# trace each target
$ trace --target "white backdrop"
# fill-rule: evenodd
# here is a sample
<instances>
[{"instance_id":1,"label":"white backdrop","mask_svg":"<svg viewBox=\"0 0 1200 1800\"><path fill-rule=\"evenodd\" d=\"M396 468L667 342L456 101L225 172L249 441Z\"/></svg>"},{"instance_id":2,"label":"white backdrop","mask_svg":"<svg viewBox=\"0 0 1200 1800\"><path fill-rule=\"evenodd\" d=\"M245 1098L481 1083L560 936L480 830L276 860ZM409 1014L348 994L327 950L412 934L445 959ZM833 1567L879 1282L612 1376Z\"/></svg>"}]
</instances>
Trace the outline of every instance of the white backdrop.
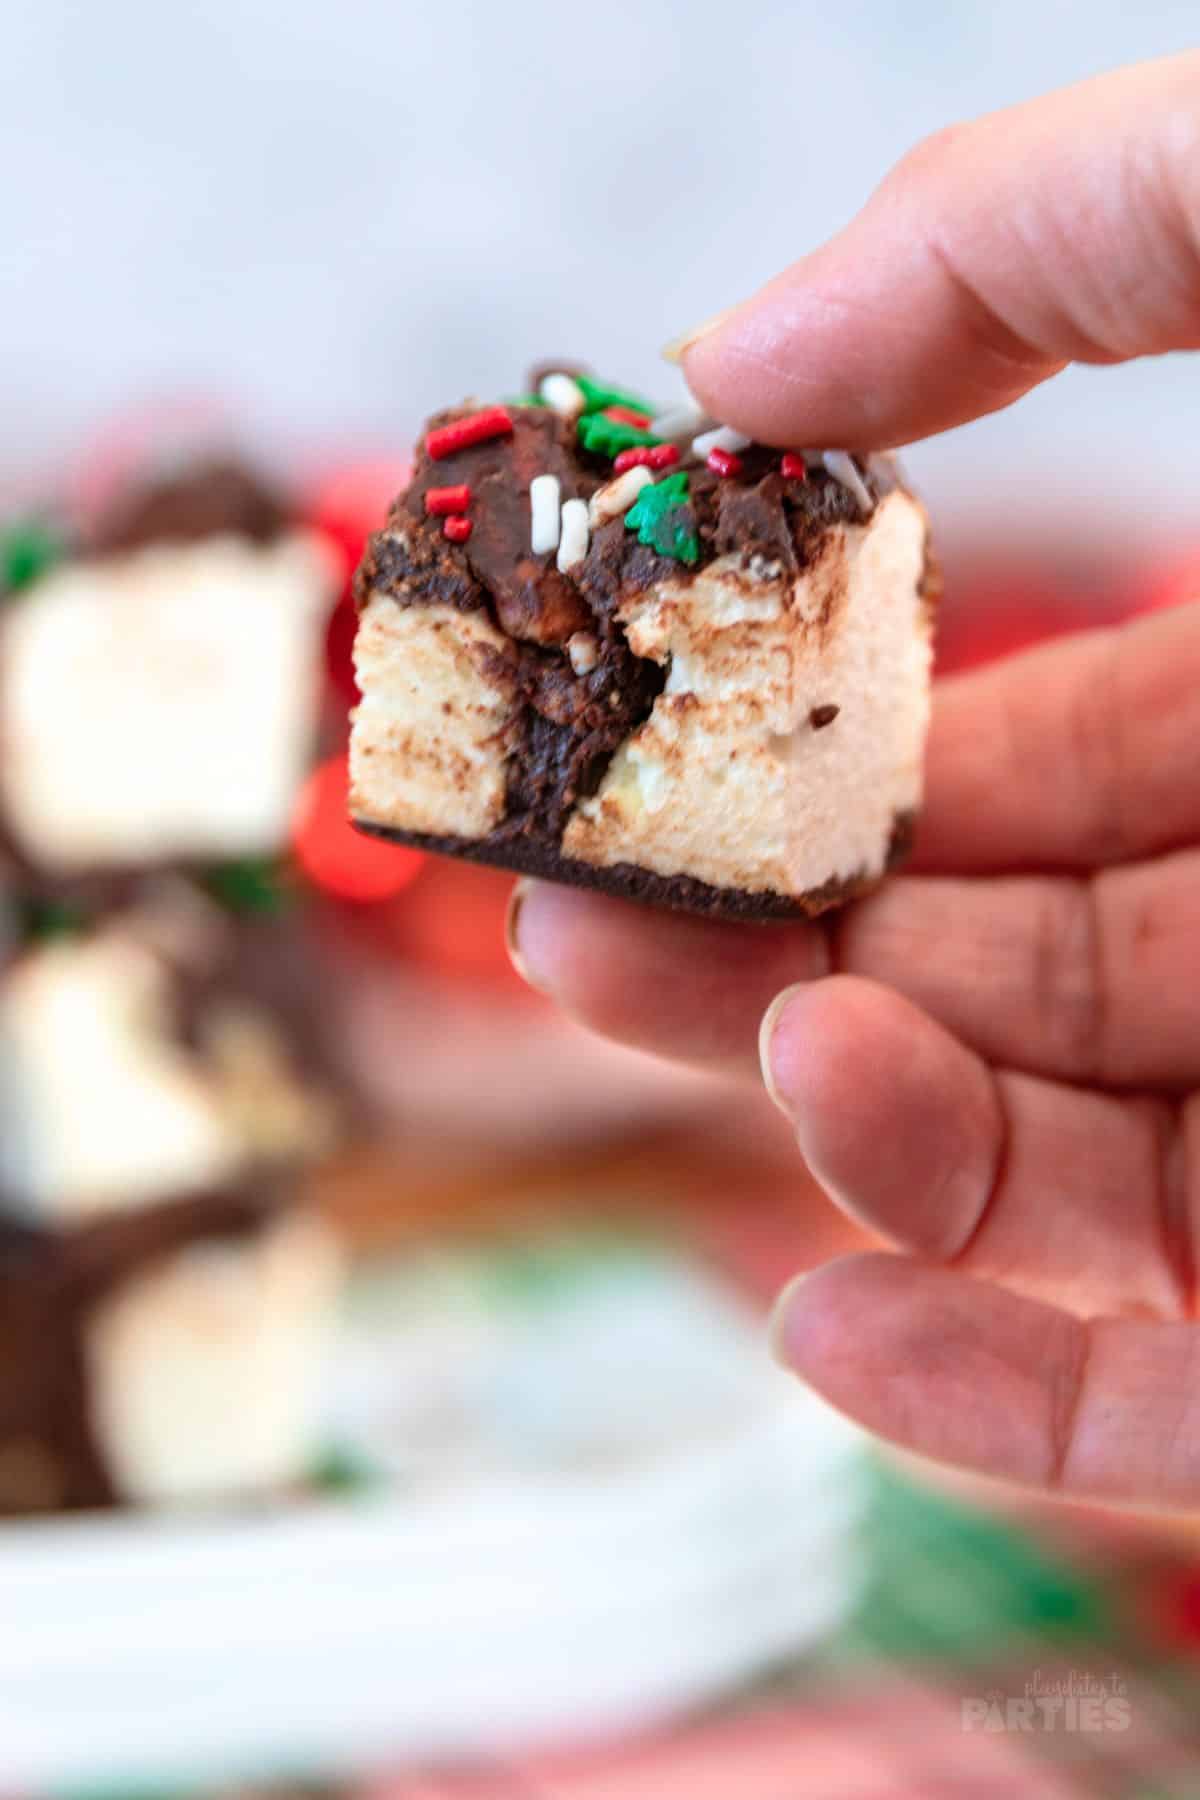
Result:
<instances>
[{"instance_id":1,"label":"white backdrop","mask_svg":"<svg viewBox=\"0 0 1200 1800\"><path fill-rule=\"evenodd\" d=\"M181 384L219 388L260 434L291 445L335 436L401 442L430 407L466 392L510 391L540 351L572 352L669 398L676 381L655 360L660 341L748 289L841 222L906 145L935 126L1131 59L1184 48L1197 32L1196 0L1021 0L897 5L891 0L792 5L783 0L595 0L431 0L235 0L9 0L0 47L0 266L4 296L0 378L0 480L58 452L114 409ZM1195 488L1197 368L1176 361L1113 373L1073 372L1050 393L912 459L939 507L1039 508L1069 492L1085 522L1101 517L1116 470L1146 496L1151 526L1187 526Z\"/></svg>"}]
</instances>

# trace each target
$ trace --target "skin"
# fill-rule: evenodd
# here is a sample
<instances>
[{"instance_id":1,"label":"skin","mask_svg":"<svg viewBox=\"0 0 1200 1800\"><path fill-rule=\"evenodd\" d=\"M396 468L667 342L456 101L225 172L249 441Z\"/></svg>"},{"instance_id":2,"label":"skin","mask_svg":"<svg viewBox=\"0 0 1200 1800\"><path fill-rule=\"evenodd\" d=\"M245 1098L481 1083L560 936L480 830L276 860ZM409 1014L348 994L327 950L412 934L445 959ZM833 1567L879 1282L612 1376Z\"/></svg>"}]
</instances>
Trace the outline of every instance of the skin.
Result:
<instances>
[{"instance_id":1,"label":"skin","mask_svg":"<svg viewBox=\"0 0 1200 1800\"><path fill-rule=\"evenodd\" d=\"M511 925L519 967L578 1019L629 1044L727 1072L758 1073L793 1124L801 1153L841 1207L895 1247L826 1263L783 1295L773 1329L779 1357L843 1411L906 1448L984 1474L1067 1495L1165 1508L1200 1504L1200 1335L1196 1323L1200 1188L1200 602L1121 627L1082 635L938 685L929 753L927 802L912 871L826 924L758 930L674 918L592 895L523 883ZM899 445L1007 405L1072 361L1099 363L1200 346L1200 54L1133 68L933 137L905 158L842 235L673 348L697 397L713 414L771 444Z\"/></svg>"}]
</instances>

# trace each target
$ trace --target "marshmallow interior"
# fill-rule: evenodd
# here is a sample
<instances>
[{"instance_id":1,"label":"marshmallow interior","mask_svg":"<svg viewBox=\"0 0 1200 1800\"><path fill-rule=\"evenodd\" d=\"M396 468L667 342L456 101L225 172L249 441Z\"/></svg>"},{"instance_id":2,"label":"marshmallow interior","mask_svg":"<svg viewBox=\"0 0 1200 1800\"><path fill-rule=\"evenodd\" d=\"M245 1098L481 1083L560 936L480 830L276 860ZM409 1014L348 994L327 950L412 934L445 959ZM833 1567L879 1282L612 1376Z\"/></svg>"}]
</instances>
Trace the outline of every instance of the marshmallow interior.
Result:
<instances>
[{"instance_id":1,"label":"marshmallow interior","mask_svg":"<svg viewBox=\"0 0 1200 1800\"><path fill-rule=\"evenodd\" d=\"M221 1187L251 1165L288 1159L323 1149L334 1131L329 1103L302 1083L272 1022L244 1001L216 994L198 1013L198 1044L189 1047L178 1034L172 971L161 955L136 936L141 921L136 913L92 937L54 942L23 953L0 982L0 1190L5 1206L41 1223L79 1223L109 1212L153 1205L171 1196Z\"/></svg>"},{"instance_id":2,"label":"marshmallow interior","mask_svg":"<svg viewBox=\"0 0 1200 1800\"><path fill-rule=\"evenodd\" d=\"M116 933L88 940L55 942L26 954L11 968L0 989L0 1192L33 1219L82 1220L106 1211L154 1203L165 1195L224 1184L236 1170L242 1146L196 1062L171 1035L169 972L153 951Z\"/></svg>"},{"instance_id":3,"label":"marshmallow interior","mask_svg":"<svg viewBox=\"0 0 1200 1800\"><path fill-rule=\"evenodd\" d=\"M930 637L920 592L925 536L924 513L909 497L897 491L884 499L867 525L831 529L818 560L791 583L722 557L688 584L661 583L627 603L620 611L633 652L667 666L667 681L647 721L617 752L595 796L580 802L564 833L563 852L591 863L633 862L662 875L684 873L715 886L799 894L883 872L897 817L916 809L921 792L921 757L929 710ZM837 707L828 724L816 725L825 707Z\"/></svg>"},{"instance_id":4,"label":"marshmallow interior","mask_svg":"<svg viewBox=\"0 0 1200 1800\"><path fill-rule=\"evenodd\" d=\"M512 710L512 688L502 672L507 640L481 613L465 613L447 604L399 606L387 595L370 599L361 618L355 646L356 673L363 698L357 710L351 750L351 810L358 818L423 833L481 836L501 820L505 808L505 752L501 737Z\"/></svg>"},{"instance_id":5,"label":"marshmallow interior","mask_svg":"<svg viewBox=\"0 0 1200 1800\"><path fill-rule=\"evenodd\" d=\"M922 748L929 715L930 625L922 590L927 521L917 501L894 490L862 525L831 527L816 559L794 579L759 558L724 557L689 579L661 582L627 599L619 612L632 651L667 667L667 681L646 722L618 748L595 795L578 803L562 835L561 854L593 865L634 864L664 876L685 875L717 887L801 896L831 883L873 878L885 868L897 821L920 804ZM482 616L439 604L400 604L382 594L369 600L360 629L358 672L364 697L355 722L352 812L362 821L435 835L482 836L503 819L508 725L515 703L500 658L480 655L480 647L502 648L504 640Z\"/></svg>"},{"instance_id":6,"label":"marshmallow interior","mask_svg":"<svg viewBox=\"0 0 1200 1800\"><path fill-rule=\"evenodd\" d=\"M341 1260L326 1225L307 1212L285 1212L253 1237L192 1246L143 1269L98 1303L84 1329L92 1434L118 1492L128 1501L157 1504L222 1498L296 1479L314 1448L323 1369Z\"/></svg>"},{"instance_id":7,"label":"marshmallow interior","mask_svg":"<svg viewBox=\"0 0 1200 1800\"><path fill-rule=\"evenodd\" d=\"M0 802L11 830L27 855L43 867L68 872L99 866L135 866L175 858L218 858L269 853L285 843L295 796L310 753L318 691L320 635L334 585L328 553L314 536L294 534L264 547L235 536L150 546L109 558L63 564L7 610L0 642Z\"/></svg>"}]
</instances>

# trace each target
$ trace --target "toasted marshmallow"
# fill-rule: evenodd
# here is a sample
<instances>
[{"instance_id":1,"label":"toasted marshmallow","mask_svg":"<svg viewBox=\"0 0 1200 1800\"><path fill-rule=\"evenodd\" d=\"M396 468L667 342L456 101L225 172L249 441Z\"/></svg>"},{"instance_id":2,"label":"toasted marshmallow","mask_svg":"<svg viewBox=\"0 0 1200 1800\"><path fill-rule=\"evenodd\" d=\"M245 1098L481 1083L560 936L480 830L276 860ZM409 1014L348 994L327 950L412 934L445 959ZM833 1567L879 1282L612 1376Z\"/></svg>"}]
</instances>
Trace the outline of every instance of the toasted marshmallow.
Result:
<instances>
[{"instance_id":1,"label":"toasted marshmallow","mask_svg":"<svg viewBox=\"0 0 1200 1800\"><path fill-rule=\"evenodd\" d=\"M330 1102L300 1080L281 1035L266 1014L218 989L198 1011L196 1044L184 1043L176 1022L174 977L164 957L140 934L144 921L135 911L91 938L58 941L24 952L0 983L0 1204L42 1224L78 1224L109 1212L148 1206L180 1194L219 1187L248 1168L312 1155L327 1147L335 1129Z\"/></svg>"},{"instance_id":2,"label":"toasted marshmallow","mask_svg":"<svg viewBox=\"0 0 1200 1800\"><path fill-rule=\"evenodd\" d=\"M221 536L183 544L156 544L107 558L63 563L7 610L0 639L0 807L14 837L30 860L53 872L271 853L285 844L295 796L310 753L318 694L321 630L334 590L334 573L326 547L314 535L294 534L264 546L241 537Z\"/></svg>"},{"instance_id":3,"label":"toasted marshmallow","mask_svg":"<svg viewBox=\"0 0 1200 1800\"><path fill-rule=\"evenodd\" d=\"M233 1176L242 1155L238 1136L198 1063L172 1035L169 972L153 951L115 933L84 941L61 941L30 951L13 966L0 988L0 1190L6 1202L39 1221L81 1221L110 1210L149 1204L174 1193L222 1184Z\"/></svg>"},{"instance_id":4,"label":"toasted marshmallow","mask_svg":"<svg viewBox=\"0 0 1200 1800\"><path fill-rule=\"evenodd\" d=\"M119 1496L134 1503L165 1504L211 1500L267 1489L299 1477L317 1446L321 1382L341 1261L329 1228L308 1212L285 1212L254 1236L192 1246L141 1270L99 1302L86 1324L84 1349L90 1417L94 1440Z\"/></svg>"},{"instance_id":5,"label":"toasted marshmallow","mask_svg":"<svg viewBox=\"0 0 1200 1800\"><path fill-rule=\"evenodd\" d=\"M719 889L802 897L870 881L884 872L899 824L919 807L929 703L932 618L922 590L928 528L921 505L899 488L883 498L867 522L830 528L814 561L793 578L777 560L729 555L678 581L663 580L628 596L617 610L633 653L667 667L667 680L646 722L617 749L596 794L577 803L561 837L563 856L596 866L632 864L665 877L684 875ZM506 641L485 616L438 604L400 605L384 593L369 600L360 628L357 671L365 695L354 724L352 812L370 823L438 835L481 837L503 820L513 696L502 655Z\"/></svg>"},{"instance_id":6,"label":"toasted marshmallow","mask_svg":"<svg viewBox=\"0 0 1200 1800\"><path fill-rule=\"evenodd\" d=\"M358 819L430 834L482 835L503 817L506 791L504 728L512 713L512 684L505 672L509 641L482 613L465 613L447 604L401 606L385 594L372 599L362 614L355 649L356 672L364 698L357 707L351 750L351 813Z\"/></svg>"},{"instance_id":7,"label":"toasted marshmallow","mask_svg":"<svg viewBox=\"0 0 1200 1800\"><path fill-rule=\"evenodd\" d=\"M683 873L716 887L800 895L882 874L898 821L920 804L922 751L929 710L930 627L921 591L926 535L924 512L910 496L897 490L882 501L867 524L831 530L816 562L794 579L744 567L735 555L719 559L686 583L661 582L633 596L619 611L634 653L668 666L667 681L646 723L618 749L595 796L580 802L563 835L564 854L596 864L632 863L666 876Z\"/></svg>"}]
</instances>

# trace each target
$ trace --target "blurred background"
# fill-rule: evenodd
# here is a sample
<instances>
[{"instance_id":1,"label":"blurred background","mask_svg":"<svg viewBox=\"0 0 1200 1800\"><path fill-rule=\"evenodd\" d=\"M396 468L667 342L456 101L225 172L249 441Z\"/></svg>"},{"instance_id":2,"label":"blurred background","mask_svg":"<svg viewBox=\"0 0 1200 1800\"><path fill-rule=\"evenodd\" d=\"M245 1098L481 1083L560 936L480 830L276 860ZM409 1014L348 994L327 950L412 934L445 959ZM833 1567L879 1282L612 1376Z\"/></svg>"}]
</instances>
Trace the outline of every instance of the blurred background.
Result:
<instances>
[{"instance_id":1,"label":"blurred background","mask_svg":"<svg viewBox=\"0 0 1200 1800\"><path fill-rule=\"evenodd\" d=\"M843 223L905 148L931 129L1128 62L1188 48L1197 23L1187 0L1155 0L1133 11L1118 0L894 9L866 0L831 11L772 0L743 11L715 0L638 7L618 0L594 14L535 0L447 9L351 0L335 9L270 0L159 9L131 0L97 9L17 0L7 10L0 153L9 171L2 260L5 290L3 468L16 477L137 396L192 382L236 398L249 424L289 452L333 437L394 443L451 396L495 391L541 355L580 355L667 399L659 343L747 292ZM1187 527L1192 371L1158 362L1120 371L1076 371L1008 417L985 422L912 458L942 513L1055 509L1066 495L1100 515L1117 456L1127 492L1146 503L1147 531Z\"/></svg>"},{"instance_id":2,"label":"blurred background","mask_svg":"<svg viewBox=\"0 0 1200 1800\"><path fill-rule=\"evenodd\" d=\"M851 1243L765 1101L588 1038L520 986L503 953L504 877L355 839L343 821L354 561L396 489L425 414L462 396L518 393L531 363L561 353L668 404L680 391L657 348L836 230L912 141L946 123L1124 63L1190 47L1195 5L1011 1L1009 7L632 5L209 4L15 2L0 57L0 166L5 167L0 461L0 1794L201 1794L295 1788L403 1800L636 1800L644 1796L1192 1794L1199 1772L1200 1572L1193 1527L1037 1508L890 1458L774 1373L761 1342L764 1307L788 1276ZM940 664L956 669L1052 633L1187 598L1200 587L1191 442L1198 368L1179 358L1067 375L1011 412L910 452L948 565ZM1125 1708L1033 1737L1006 1726L1008 1698L1097 1694Z\"/></svg>"}]
</instances>

